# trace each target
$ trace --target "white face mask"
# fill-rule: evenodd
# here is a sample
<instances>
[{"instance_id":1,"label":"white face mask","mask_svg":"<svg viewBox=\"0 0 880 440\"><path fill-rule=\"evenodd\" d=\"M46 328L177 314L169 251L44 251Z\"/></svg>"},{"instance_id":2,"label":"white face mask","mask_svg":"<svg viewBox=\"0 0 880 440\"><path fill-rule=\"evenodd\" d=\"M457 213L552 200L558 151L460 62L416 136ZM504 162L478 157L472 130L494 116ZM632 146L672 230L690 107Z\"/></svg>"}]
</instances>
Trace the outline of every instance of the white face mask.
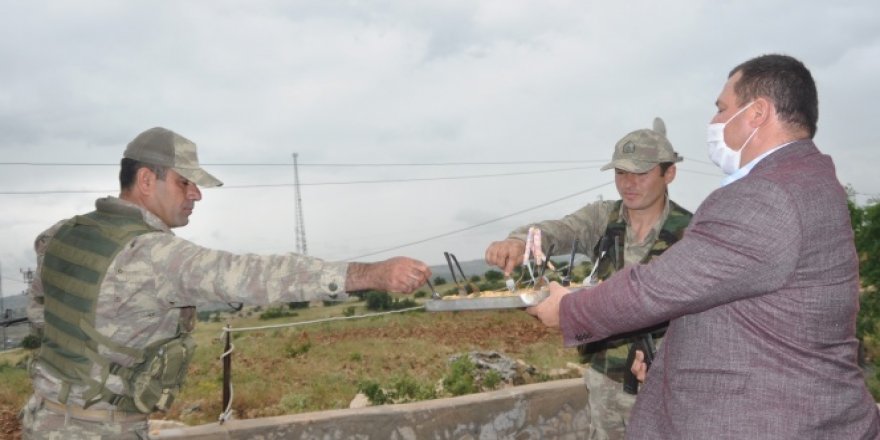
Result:
<instances>
[{"instance_id":1,"label":"white face mask","mask_svg":"<svg viewBox=\"0 0 880 440\"><path fill-rule=\"evenodd\" d=\"M707 141L710 160L719 167L726 175L730 175L737 171L740 167L741 153L757 131L757 127L739 149L735 151L728 146L724 139L724 129L728 123L752 105L754 100L738 111L724 123L709 123L708 128Z\"/></svg>"}]
</instances>

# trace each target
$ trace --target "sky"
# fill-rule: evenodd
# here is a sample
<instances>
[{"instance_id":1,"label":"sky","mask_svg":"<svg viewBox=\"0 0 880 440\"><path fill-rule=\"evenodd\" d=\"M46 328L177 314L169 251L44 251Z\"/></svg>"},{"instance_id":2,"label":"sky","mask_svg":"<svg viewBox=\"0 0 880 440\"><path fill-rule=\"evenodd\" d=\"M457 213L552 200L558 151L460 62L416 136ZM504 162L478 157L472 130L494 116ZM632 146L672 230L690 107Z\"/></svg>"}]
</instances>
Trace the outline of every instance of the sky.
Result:
<instances>
[{"instance_id":1,"label":"sky","mask_svg":"<svg viewBox=\"0 0 880 440\"><path fill-rule=\"evenodd\" d=\"M228 1L30 1L0 0L0 279L4 296L24 291L21 270L34 267L33 238L59 220L92 210L95 198L118 194L118 162L128 141L154 125L171 129L196 142L203 167L225 182L224 187L205 189L188 226L174 233L207 247L241 253L282 253L296 251L296 195L293 160L296 153L308 255L330 260L375 261L402 254L440 265L446 250L465 260L482 258L486 246L519 225L560 217L596 200L617 198L612 172L598 169L610 160L615 142L632 130L650 128L655 115L665 119L669 139L684 159L670 188L671 198L692 211L719 183L723 175L707 158L706 127L714 112L714 102L732 67L763 53L783 53L797 57L809 67L819 87L820 112L816 144L835 160L840 181L855 188L857 204L880 196L880 182L874 169L880 158L880 133L871 103L880 101L880 8L874 0L840 2L760 0L736 1L635 0L624 2L542 0Z\"/></svg>"}]
</instances>

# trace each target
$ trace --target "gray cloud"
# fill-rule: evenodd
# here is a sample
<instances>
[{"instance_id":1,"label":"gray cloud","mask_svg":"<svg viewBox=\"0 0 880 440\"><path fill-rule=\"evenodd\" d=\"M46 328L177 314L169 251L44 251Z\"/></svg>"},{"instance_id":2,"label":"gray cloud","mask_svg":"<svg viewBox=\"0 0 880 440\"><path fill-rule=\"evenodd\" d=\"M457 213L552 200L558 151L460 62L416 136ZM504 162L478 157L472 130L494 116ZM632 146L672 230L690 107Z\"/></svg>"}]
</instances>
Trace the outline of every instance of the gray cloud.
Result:
<instances>
[{"instance_id":1,"label":"gray cloud","mask_svg":"<svg viewBox=\"0 0 880 440\"><path fill-rule=\"evenodd\" d=\"M785 52L805 60L820 87L819 147L835 158L840 179L865 194L880 193L869 164L877 163L877 134L869 104L880 97L875 78L880 58L879 8L867 0L846 3L761 1L732 2L690 1L604 3L569 1L288 2L263 0L247 2L93 1L75 2L0 2L0 162L116 163L125 144L142 130L159 124L171 128L198 142L203 163L290 163L294 151L302 162L467 162L607 159L616 140L633 129L648 127L654 115L665 118L673 144L686 159L671 190L675 199L692 209L719 184L720 172L706 162L705 129L726 74L736 64L761 53ZM335 260L361 255L476 224L610 181L611 174L588 170L488 179L302 187L310 253ZM178 233L206 246L242 252L285 252L293 249L294 216L292 187L207 190L190 225ZM5 277L33 263L30 248L34 235L57 220L89 208L96 194L0 196L6 214L0 224L0 263ZM452 250L465 259L481 257L485 246L521 223L561 216L598 197L616 198L611 185L578 197L462 233L368 258L407 254L438 264L442 250ZM114 189L115 167L63 168L0 166L0 192L33 189ZM536 164L529 167L494 167L300 168L304 183L485 174L545 168ZM293 182L291 167L217 167L211 170L230 186Z\"/></svg>"}]
</instances>

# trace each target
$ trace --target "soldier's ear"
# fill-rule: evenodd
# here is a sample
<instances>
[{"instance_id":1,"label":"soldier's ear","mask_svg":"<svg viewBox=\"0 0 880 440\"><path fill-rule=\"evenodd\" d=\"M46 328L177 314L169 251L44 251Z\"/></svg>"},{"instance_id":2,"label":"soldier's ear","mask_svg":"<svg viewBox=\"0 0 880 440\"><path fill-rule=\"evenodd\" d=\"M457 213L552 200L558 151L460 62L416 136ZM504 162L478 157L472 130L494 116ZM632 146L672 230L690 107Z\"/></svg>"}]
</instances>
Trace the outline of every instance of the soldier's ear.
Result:
<instances>
[{"instance_id":1,"label":"soldier's ear","mask_svg":"<svg viewBox=\"0 0 880 440\"><path fill-rule=\"evenodd\" d=\"M135 178L135 189L142 194L148 194L152 193L155 187L155 183L157 179L155 173L147 167L142 167L137 170Z\"/></svg>"},{"instance_id":2,"label":"soldier's ear","mask_svg":"<svg viewBox=\"0 0 880 440\"><path fill-rule=\"evenodd\" d=\"M665 183L668 185L673 181L676 175L676 168L675 164L671 164L663 176Z\"/></svg>"}]
</instances>

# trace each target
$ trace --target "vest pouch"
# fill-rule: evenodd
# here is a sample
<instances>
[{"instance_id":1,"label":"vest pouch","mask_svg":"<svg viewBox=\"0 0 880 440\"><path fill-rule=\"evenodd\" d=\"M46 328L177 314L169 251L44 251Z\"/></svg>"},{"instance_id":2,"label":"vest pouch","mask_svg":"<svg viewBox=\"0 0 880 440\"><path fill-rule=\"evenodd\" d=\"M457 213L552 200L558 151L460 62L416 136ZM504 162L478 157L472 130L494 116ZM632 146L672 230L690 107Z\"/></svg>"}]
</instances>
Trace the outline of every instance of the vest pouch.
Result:
<instances>
[{"instance_id":1,"label":"vest pouch","mask_svg":"<svg viewBox=\"0 0 880 440\"><path fill-rule=\"evenodd\" d=\"M156 410L165 411L170 407L185 378L188 366L194 353L195 344L188 334L181 337L173 339L158 347L153 356L148 356L145 361L133 369L133 374L129 382L132 402L139 411L147 414Z\"/></svg>"}]
</instances>

